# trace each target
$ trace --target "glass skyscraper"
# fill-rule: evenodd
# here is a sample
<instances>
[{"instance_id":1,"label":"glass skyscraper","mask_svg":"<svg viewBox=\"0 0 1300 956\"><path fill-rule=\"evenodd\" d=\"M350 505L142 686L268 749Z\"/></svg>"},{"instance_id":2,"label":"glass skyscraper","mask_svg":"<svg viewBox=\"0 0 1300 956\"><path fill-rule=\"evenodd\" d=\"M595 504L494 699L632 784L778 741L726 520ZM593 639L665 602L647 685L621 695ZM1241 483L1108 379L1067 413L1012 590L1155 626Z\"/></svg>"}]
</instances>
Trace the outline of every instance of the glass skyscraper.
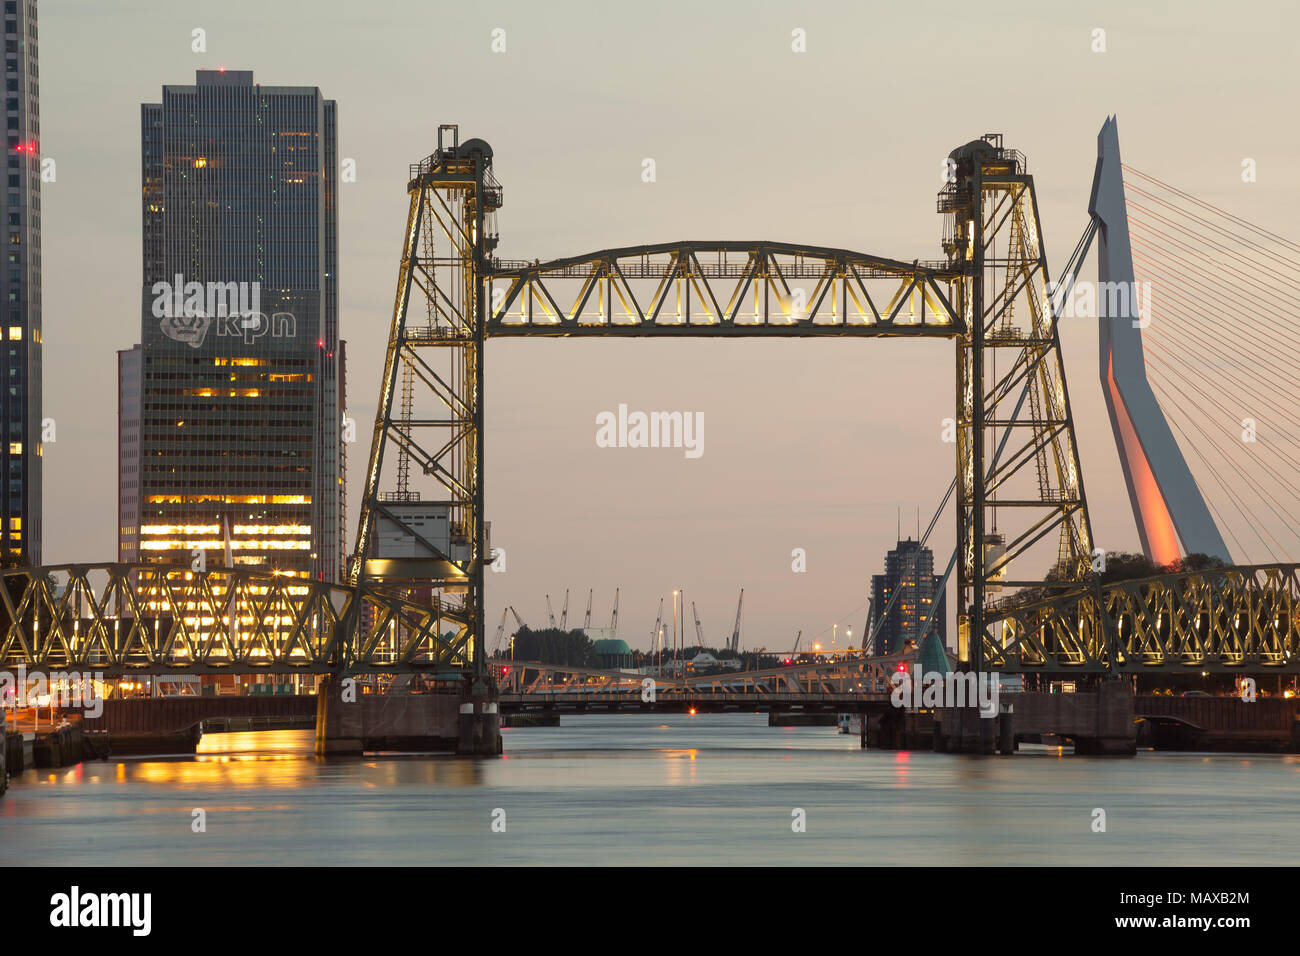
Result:
<instances>
[{"instance_id":1,"label":"glass skyscraper","mask_svg":"<svg viewBox=\"0 0 1300 956\"><path fill-rule=\"evenodd\" d=\"M42 167L39 145L39 88L36 0L4 0L6 141L7 153L5 212L8 233L7 262L3 276L3 302L7 311L3 339L5 354L2 400L5 434L0 449L4 457L3 472L4 487L0 496L0 529L4 536L4 562L11 565L40 564L42 557L42 491L41 264L40 202Z\"/></svg>"},{"instance_id":2,"label":"glass skyscraper","mask_svg":"<svg viewBox=\"0 0 1300 956\"><path fill-rule=\"evenodd\" d=\"M342 572L342 353L338 336L336 107L315 87L258 86L251 71L199 71L193 86L163 86L162 103L141 106L143 267L141 344L119 354L119 555L121 560L190 565L194 550L203 551L207 567L224 564L228 546L234 564L337 580Z\"/></svg>"}]
</instances>

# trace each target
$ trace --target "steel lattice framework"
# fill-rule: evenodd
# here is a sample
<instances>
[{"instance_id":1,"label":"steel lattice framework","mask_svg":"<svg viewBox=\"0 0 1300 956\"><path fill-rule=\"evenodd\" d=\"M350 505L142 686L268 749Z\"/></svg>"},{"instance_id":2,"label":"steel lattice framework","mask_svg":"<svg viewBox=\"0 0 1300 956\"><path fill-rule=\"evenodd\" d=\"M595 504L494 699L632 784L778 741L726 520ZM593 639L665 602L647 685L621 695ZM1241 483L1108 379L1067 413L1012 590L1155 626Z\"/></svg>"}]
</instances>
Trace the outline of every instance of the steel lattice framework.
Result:
<instances>
[{"instance_id":1,"label":"steel lattice framework","mask_svg":"<svg viewBox=\"0 0 1300 956\"><path fill-rule=\"evenodd\" d=\"M464 670L472 664L467 644L442 638L455 623L435 605L415 603L376 587L356 588L289 575L242 569L195 572L186 567L116 564L60 566L0 570L0 668L26 667L101 672L109 678L134 673L312 673ZM363 640L348 641L347 622L351 616L372 622Z\"/></svg>"},{"instance_id":2,"label":"steel lattice framework","mask_svg":"<svg viewBox=\"0 0 1300 956\"><path fill-rule=\"evenodd\" d=\"M904 263L842 250L758 242L684 242L616 249L544 263L494 262L487 281L492 307L488 335L617 336L743 335L788 336L843 335L955 335L965 328L948 301L955 274L940 263ZM809 279L808 288L790 281Z\"/></svg>"},{"instance_id":3,"label":"steel lattice framework","mask_svg":"<svg viewBox=\"0 0 1300 956\"><path fill-rule=\"evenodd\" d=\"M1137 673L1158 668L1221 672L1300 671L1300 564L1274 564L1223 568L1163 575L1062 593L1035 602L989 610L985 660L989 669L1005 672L1059 671Z\"/></svg>"},{"instance_id":4,"label":"steel lattice framework","mask_svg":"<svg viewBox=\"0 0 1300 956\"><path fill-rule=\"evenodd\" d=\"M685 242L625 247L542 263L496 260L495 214L503 200L488 144L443 126L435 153L409 170L409 204L390 332L348 581L342 586L238 569L200 572L144 564L7 570L0 665L87 667L108 673L250 671L307 672L423 671L494 680L485 650L483 577L492 555L484 513L484 346L488 338L514 336L840 336L949 338L956 342L956 473L960 658L976 670L1108 670L1170 666L1292 668L1296 571L1290 565L1172 576L1100 588L1091 570L1092 542L1034 189L1022 155L991 134L953 151L937 210L945 216L944 263L896 260L823 247L767 242ZM1054 597L1012 607L993 605L998 590L1028 585L1060 589ZM1009 573L1052 544L1053 580ZM68 578L61 593L49 586L49 571ZM93 588L91 570L108 579Z\"/></svg>"},{"instance_id":5,"label":"steel lattice framework","mask_svg":"<svg viewBox=\"0 0 1300 956\"><path fill-rule=\"evenodd\" d=\"M1008 573L1014 560L1027 554L1038 542L1057 535L1054 583L1065 589L1085 580L1091 572L1092 539L1042 240L1034 184L1020 152L1004 148L996 133L954 150L949 159L950 182L939 195L938 210L947 214L944 247L954 268L962 267L956 302L969 330L957 341L958 609L959 654L976 670L985 670L986 631L984 614L990 595L1004 587L1042 586L1041 577L1018 580Z\"/></svg>"},{"instance_id":6,"label":"steel lattice framework","mask_svg":"<svg viewBox=\"0 0 1300 956\"><path fill-rule=\"evenodd\" d=\"M409 207L392 321L361 505L356 547L349 564L349 582L360 589L377 587L419 597L456 626L443 651L463 655L472 671L481 674L484 660L483 575L488 546L483 518L483 467L482 360L486 321L481 282L487 255L497 242L491 224L502 193L491 172L492 149L479 139L460 144L456 127L440 127L438 150L409 171ZM358 615L361 607L354 603L344 628L345 641L363 640L376 623ZM384 465L399 477L396 490L383 491ZM410 464L424 477L423 488L409 489ZM412 298L423 299L423 316L411 310Z\"/></svg>"}]
</instances>

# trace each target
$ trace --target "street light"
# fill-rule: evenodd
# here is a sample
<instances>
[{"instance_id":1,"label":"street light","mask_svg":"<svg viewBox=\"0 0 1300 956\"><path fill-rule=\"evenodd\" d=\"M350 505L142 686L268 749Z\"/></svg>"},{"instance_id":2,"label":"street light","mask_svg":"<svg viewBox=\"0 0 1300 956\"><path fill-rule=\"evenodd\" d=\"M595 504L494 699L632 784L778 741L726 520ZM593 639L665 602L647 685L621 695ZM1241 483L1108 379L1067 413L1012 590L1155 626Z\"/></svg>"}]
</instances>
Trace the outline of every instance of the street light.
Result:
<instances>
[{"instance_id":1,"label":"street light","mask_svg":"<svg viewBox=\"0 0 1300 956\"><path fill-rule=\"evenodd\" d=\"M676 653L677 631L677 607L679 590L674 589L672 593L673 599L673 636L674 640L672 656L672 661L673 673L676 674Z\"/></svg>"}]
</instances>

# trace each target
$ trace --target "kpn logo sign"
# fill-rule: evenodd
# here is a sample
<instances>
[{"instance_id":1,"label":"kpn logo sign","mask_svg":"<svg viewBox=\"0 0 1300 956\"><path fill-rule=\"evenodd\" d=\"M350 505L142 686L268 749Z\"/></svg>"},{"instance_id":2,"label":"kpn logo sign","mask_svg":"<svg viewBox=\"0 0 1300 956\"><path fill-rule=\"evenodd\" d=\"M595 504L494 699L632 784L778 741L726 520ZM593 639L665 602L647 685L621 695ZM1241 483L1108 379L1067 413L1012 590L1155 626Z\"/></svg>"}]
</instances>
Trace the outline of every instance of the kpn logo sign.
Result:
<instances>
[{"instance_id":1,"label":"kpn logo sign","mask_svg":"<svg viewBox=\"0 0 1300 956\"><path fill-rule=\"evenodd\" d=\"M160 281L152 284L152 315L160 320L160 329L165 336L196 349L201 347L211 332L219 337L240 337L249 346L268 334L275 338L296 338L296 320L293 314L285 312L274 313L269 318L261 310L260 282L186 282L182 274L176 274L173 281Z\"/></svg>"}]
</instances>

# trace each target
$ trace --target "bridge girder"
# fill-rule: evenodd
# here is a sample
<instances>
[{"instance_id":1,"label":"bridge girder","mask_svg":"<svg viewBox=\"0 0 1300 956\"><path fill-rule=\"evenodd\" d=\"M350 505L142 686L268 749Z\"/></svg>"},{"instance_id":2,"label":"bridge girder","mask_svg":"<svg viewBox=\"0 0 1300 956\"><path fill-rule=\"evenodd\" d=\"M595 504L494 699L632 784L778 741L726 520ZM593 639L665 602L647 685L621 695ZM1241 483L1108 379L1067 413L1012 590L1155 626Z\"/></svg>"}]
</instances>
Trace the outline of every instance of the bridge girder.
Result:
<instances>
[{"instance_id":1,"label":"bridge girder","mask_svg":"<svg viewBox=\"0 0 1300 956\"><path fill-rule=\"evenodd\" d=\"M989 609L983 653L988 669L1008 673L1108 673L1115 676L1156 672L1261 673L1300 673L1300 564L1269 564L1173 573L1101 586L1085 586L1034 601Z\"/></svg>"},{"instance_id":2,"label":"bridge girder","mask_svg":"<svg viewBox=\"0 0 1300 956\"><path fill-rule=\"evenodd\" d=\"M907 263L839 249L768 242L711 241L666 243L618 248L545 262L493 262L485 279L490 308L488 336L800 336L836 335L952 337L964 333L965 325L950 303L954 272L940 263Z\"/></svg>"},{"instance_id":3,"label":"bridge girder","mask_svg":"<svg viewBox=\"0 0 1300 956\"><path fill-rule=\"evenodd\" d=\"M96 565L64 565L0 570L0 669L91 672L113 678L133 674L293 674L418 672L428 674L460 671L470 665L470 626L461 610L407 600L377 586L357 588L266 571L239 569L195 571L183 566L111 563ZM345 640L349 617L369 622L363 632Z\"/></svg>"}]
</instances>

